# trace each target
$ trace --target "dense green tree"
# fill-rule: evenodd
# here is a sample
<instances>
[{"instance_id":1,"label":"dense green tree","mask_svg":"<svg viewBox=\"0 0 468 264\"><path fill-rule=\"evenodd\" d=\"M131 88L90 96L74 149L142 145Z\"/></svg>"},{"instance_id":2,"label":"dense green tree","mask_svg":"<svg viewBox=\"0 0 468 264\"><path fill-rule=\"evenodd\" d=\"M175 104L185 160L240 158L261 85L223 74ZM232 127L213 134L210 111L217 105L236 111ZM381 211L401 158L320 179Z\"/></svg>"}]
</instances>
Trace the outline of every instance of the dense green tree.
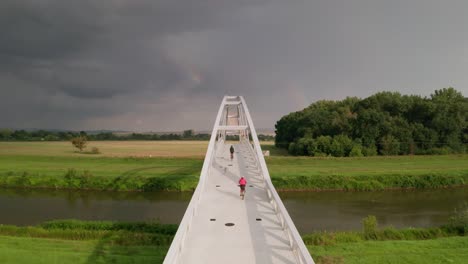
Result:
<instances>
[{"instance_id":1,"label":"dense green tree","mask_svg":"<svg viewBox=\"0 0 468 264\"><path fill-rule=\"evenodd\" d=\"M365 155L362 152L362 146L359 144L355 145L354 145L349 154L350 157L361 157Z\"/></svg>"},{"instance_id":2,"label":"dense green tree","mask_svg":"<svg viewBox=\"0 0 468 264\"><path fill-rule=\"evenodd\" d=\"M383 137L382 138L380 142L381 144L380 153L383 155L398 155L400 152L400 143L396 138L391 135L387 135Z\"/></svg>"},{"instance_id":3,"label":"dense green tree","mask_svg":"<svg viewBox=\"0 0 468 264\"><path fill-rule=\"evenodd\" d=\"M354 145L353 141L347 136L342 134L343 135L338 135L333 138L330 148L330 153L332 156L339 157L349 156L349 154L351 151Z\"/></svg>"},{"instance_id":4,"label":"dense green tree","mask_svg":"<svg viewBox=\"0 0 468 264\"><path fill-rule=\"evenodd\" d=\"M1 129L0 132L0 139L4 140L8 140L10 139L12 134L13 134L13 131L10 129Z\"/></svg>"},{"instance_id":5,"label":"dense green tree","mask_svg":"<svg viewBox=\"0 0 468 264\"><path fill-rule=\"evenodd\" d=\"M381 133L382 127L385 122L386 116L385 114L374 109L362 109L357 115L354 126L354 137L362 140L363 145L367 147L375 145Z\"/></svg>"},{"instance_id":6,"label":"dense green tree","mask_svg":"<svg viewBox=\"0 0 468 264\"><path fill-rule=\"evenodd\" d=\"M452 88L444 88L444 89L435 91L435 93L431 95L432 101L434 105L434 116L431 123L432 128L438 132L440 141L447 144L448 147L455 149L462 149L461 143L462 133L467 126L466 122L467 108L465 99L461 93Z\"/></svg>"},{"instance_id":7,"label":"dense green tree","mask_svg":"<svg viewBox=\"0 0 468 264\"><path fill-rule=\"evenodd\" d=\"M277 122L275 126L276 130L275 145L281 148L288 148L291 142L292 142L297 138L299 138L298 130L300 125L299 120L303 113L299 112L295 112L290 114L283 117Z\"/></svg>"},{"instance_id":8,"label":"dense green tree","mask_svg":"<svg viewBox=\"0 0 468 264\"><path fill-rule=\"evenodd\" d=\"M184 130L183 133L183 138L187 139L191 139L194 135L194 132L191 128L190 130Z\"/></svg>"},{"instance_id":9,"label":"dense green tree","mask_svg":"<svg viewBox=\"0 0 468 264\"><path fill-rule=\"evenodd\" d=\"M320 136L316 138L316 146L313 153L314 156L321 156L326 155L331 153L331 151L332 137L328 136Z\"/></svg>"},{"instance_id":10,"label":"dense green tree","mask_svg":"<svg viewBox=\"0 0 468 264\"><path fill-rule=\"evenodd\" d=\"M312 104L303 110L286 115L276 123L276 146L286 148L297 155L318 155L349 156L354 147L353 156L360 152L364 155L369 156L378 153L386 155L424 154L439 153L462 153L467 150L468 142L468 98L463 97L461 93L452 88L437 89L429 98L415 95L402 95L396 92L380 92L364 99L360 99L352 97L339 101L329 101L323 100ZM345 149L342 144L346 135L354 144Z\"/></svg>"}]
</instances>

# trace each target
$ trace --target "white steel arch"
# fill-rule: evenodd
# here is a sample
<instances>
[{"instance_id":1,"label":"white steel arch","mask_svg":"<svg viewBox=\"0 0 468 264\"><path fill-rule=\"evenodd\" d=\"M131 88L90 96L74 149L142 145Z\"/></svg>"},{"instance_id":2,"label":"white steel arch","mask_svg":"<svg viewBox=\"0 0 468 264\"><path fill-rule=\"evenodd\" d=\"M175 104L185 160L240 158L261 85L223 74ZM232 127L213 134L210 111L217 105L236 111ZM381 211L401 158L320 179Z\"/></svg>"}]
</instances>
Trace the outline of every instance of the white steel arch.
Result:
<instances>
[{"instance_id":1,"label":"white steel arch","mask_svg":"<svg viewBox=\"0 0 468 264\"><path fill-rule=\"evenodd\" d=\"M295 226L273 185L263 156L253 122L243 96L225 96L222 101L215 122L202 169L199 182L164 261L165 264L185 263L224 263L287 263L310 264L314 263ZM245 200L241 200L238 195L237 179L241 176L246 176L249 186ZM230 160L228 150L231 145L235 146L236 151L234 160ZM228 141L229 137L236 136L236 142ZM233 223L235 226L226 226L225 223Z\"/></svg>"}]
</instances>

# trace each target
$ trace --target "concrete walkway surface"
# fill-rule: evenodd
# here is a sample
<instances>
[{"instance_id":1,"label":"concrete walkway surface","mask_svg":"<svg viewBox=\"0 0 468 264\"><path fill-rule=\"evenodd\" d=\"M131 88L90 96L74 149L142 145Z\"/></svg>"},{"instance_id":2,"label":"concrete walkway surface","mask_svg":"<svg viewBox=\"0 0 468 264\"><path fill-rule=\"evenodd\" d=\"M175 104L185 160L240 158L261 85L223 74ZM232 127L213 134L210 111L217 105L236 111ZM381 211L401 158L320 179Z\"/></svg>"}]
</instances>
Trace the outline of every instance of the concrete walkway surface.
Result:
<instances>
[{"instance_id":1,"label":"concrete walkway surface","mask_svg":"<svg viewBox=\"0 0 468 264\"><path fill-rule=\"evenodd\" d=\"M231 162L229 151L230 144L220 145L207 176L199 205L185 240L184 247L180 257L180 263L189 264L242 264L297 263L289 243L286 233L283 229L272 205L269 201L265 185L259 173L258 165L254 155L247 143L233 144L235 151L234 158ZM244 200L240 199L238 183L241 175L247 179L246 195ZM225 226L229 223L235 224L232 226Z\"/></svg>"}]
</instances>

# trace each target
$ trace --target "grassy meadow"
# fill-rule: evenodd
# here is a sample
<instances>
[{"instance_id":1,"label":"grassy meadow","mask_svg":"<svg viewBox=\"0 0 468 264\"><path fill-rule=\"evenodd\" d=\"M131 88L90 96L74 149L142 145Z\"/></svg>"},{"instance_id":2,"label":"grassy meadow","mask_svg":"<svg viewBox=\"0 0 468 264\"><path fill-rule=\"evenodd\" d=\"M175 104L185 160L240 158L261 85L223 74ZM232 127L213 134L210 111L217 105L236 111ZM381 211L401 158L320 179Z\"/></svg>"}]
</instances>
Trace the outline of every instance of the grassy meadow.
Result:
<instances>
[{"instance_id":1,"label":"grassy meadow","mask_svg":"<svg viewBox=\"0 0 468 264\"><path fill-rule=\"evenodd\" d=\"M55 263L59 264L66 263L162 263L176 230L177 226L173 225L162 225L155 223L127 223L105 222L88 222L72 220L54 221L37 226L21 227L0 225L0 263L45 263Z\"/></svg>"},{"instance_id":2,"label":"grassy meadow","mask_svg":"<svg viewBox=\"0 0 468 264\"><path fill-rule=\"evenodd\" d=\"M18 263L23 264L38 263L162 263L175 233L177 229L177 225L164 225L156 223L136 223L97 221L57 220L34 226L21 227L9 225L0 225L0 263ZM316 263L448 263L463 263L468 257L468 237L447 226L435 228L405 229L398 230L393 228L377 229L370 230L376 236L369 236L369 231L364 224L362 232L342 232L318 233L303 236L304 241Z\"/></svg>"},{"instance_id":3,"label":"grassy meadow","mask_svg":"<svg viewBox=\"0 0 468 264\"><path fill-rule=\"evenodd\" d=\"M85 264L104 263L133 263L162 263L169 246L162 247L154 246L122 246L107 244L103 244L97 240L76 241L68 240L18 237L0 236L0 263L31 264L72 264L81 263Z\"/></svg>"},{"instance_id":4,"label":"grassy meadow","mask_svg":"<svg viewBox=\"0 0 468 264\"><path fill-rule=\"evenodd\" d=\"M182 191L191 190L196 186L206 150L208 142L204 141L90 141L87 149L98 147L101 154L91 154L85 150L82 154L77 152L69 142L0 142L0 186L9 187L60 188L132 191L173 190ZM468 182L468 155L426 156L404 156L348 158L321 158L288 156L283 150L275 148L272 142L262 142L263 149L270 150L271 157L265 158L274 184L279 190L373 190L407 188L433 188L464 185Z\"/></svg>"},{"instance_id":5,"label":"grassy meadow","mask_svg":"<svg viewBox=\"0 0 468 264\"><path fill-rule=\"evenodd\" d=\"M70 142L0 142L0 156L48 156L71 157L85 156L94 157L191 157L204 158L208 145L208 141L89 141L86 149L81 153L77 153L77 149L72 146ZM101 154L90 154L90 148L97 147L101 152Z\"/></svg>"},{"instance_id":6,"label":"grassy meadow","mask_svg":"<svg viewBox=\"0 0 468 264\"><path fill-rule=\"evenodd\" d=\"M468 236L462 237L454 237L423 240L371 241L367 241L360 243L341 243L333 245L315 246L307 246L316 263L319 264L352 264L395 263L412 263L416 264L431 263L466 263L468 256Z\"/></svg>"},{"instance_id":7,"label":"grassy meadow","mask_svg":"<svg viewBox=\"0 0 468 264\"><path fill-rule=\"evenodd\" d=\"M276 187L283 190L354 190L367 191L387 189L414 188L434 188L464 185L468 183L468 155L443 155L438 156L382 156L355 158L320 158L281 156L274 156L266 159L272 180Z\"/></svg>"}]
</instances>

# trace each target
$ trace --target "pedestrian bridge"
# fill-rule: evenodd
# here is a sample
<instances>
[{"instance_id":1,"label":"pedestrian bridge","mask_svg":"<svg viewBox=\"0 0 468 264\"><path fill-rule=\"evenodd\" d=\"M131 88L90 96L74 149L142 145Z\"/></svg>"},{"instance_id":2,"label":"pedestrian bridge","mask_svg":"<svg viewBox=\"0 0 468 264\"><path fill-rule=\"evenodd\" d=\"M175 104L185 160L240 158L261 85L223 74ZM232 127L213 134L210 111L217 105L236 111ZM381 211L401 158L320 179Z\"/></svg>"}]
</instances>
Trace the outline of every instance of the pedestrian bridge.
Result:
<instances>
[{"instance_id":1,"label":"pedestrian bridge","mask_svg":"<svg viewBox=\"0 0 468 264\"><path fill-rule=\"evenodd\" d=\"M164 262L166 264L192 264L215 264L286 263L309 264L314 263L285 207L272 184L249 111L243 97L239 96L224 96L218 112L202 169L199 182L181 222ZM242 175L247 179L245 200L240 199L238 181ZM235 150L233 161L231 160L229 150L232 144Z\"/></svg>"}]
</instances>

